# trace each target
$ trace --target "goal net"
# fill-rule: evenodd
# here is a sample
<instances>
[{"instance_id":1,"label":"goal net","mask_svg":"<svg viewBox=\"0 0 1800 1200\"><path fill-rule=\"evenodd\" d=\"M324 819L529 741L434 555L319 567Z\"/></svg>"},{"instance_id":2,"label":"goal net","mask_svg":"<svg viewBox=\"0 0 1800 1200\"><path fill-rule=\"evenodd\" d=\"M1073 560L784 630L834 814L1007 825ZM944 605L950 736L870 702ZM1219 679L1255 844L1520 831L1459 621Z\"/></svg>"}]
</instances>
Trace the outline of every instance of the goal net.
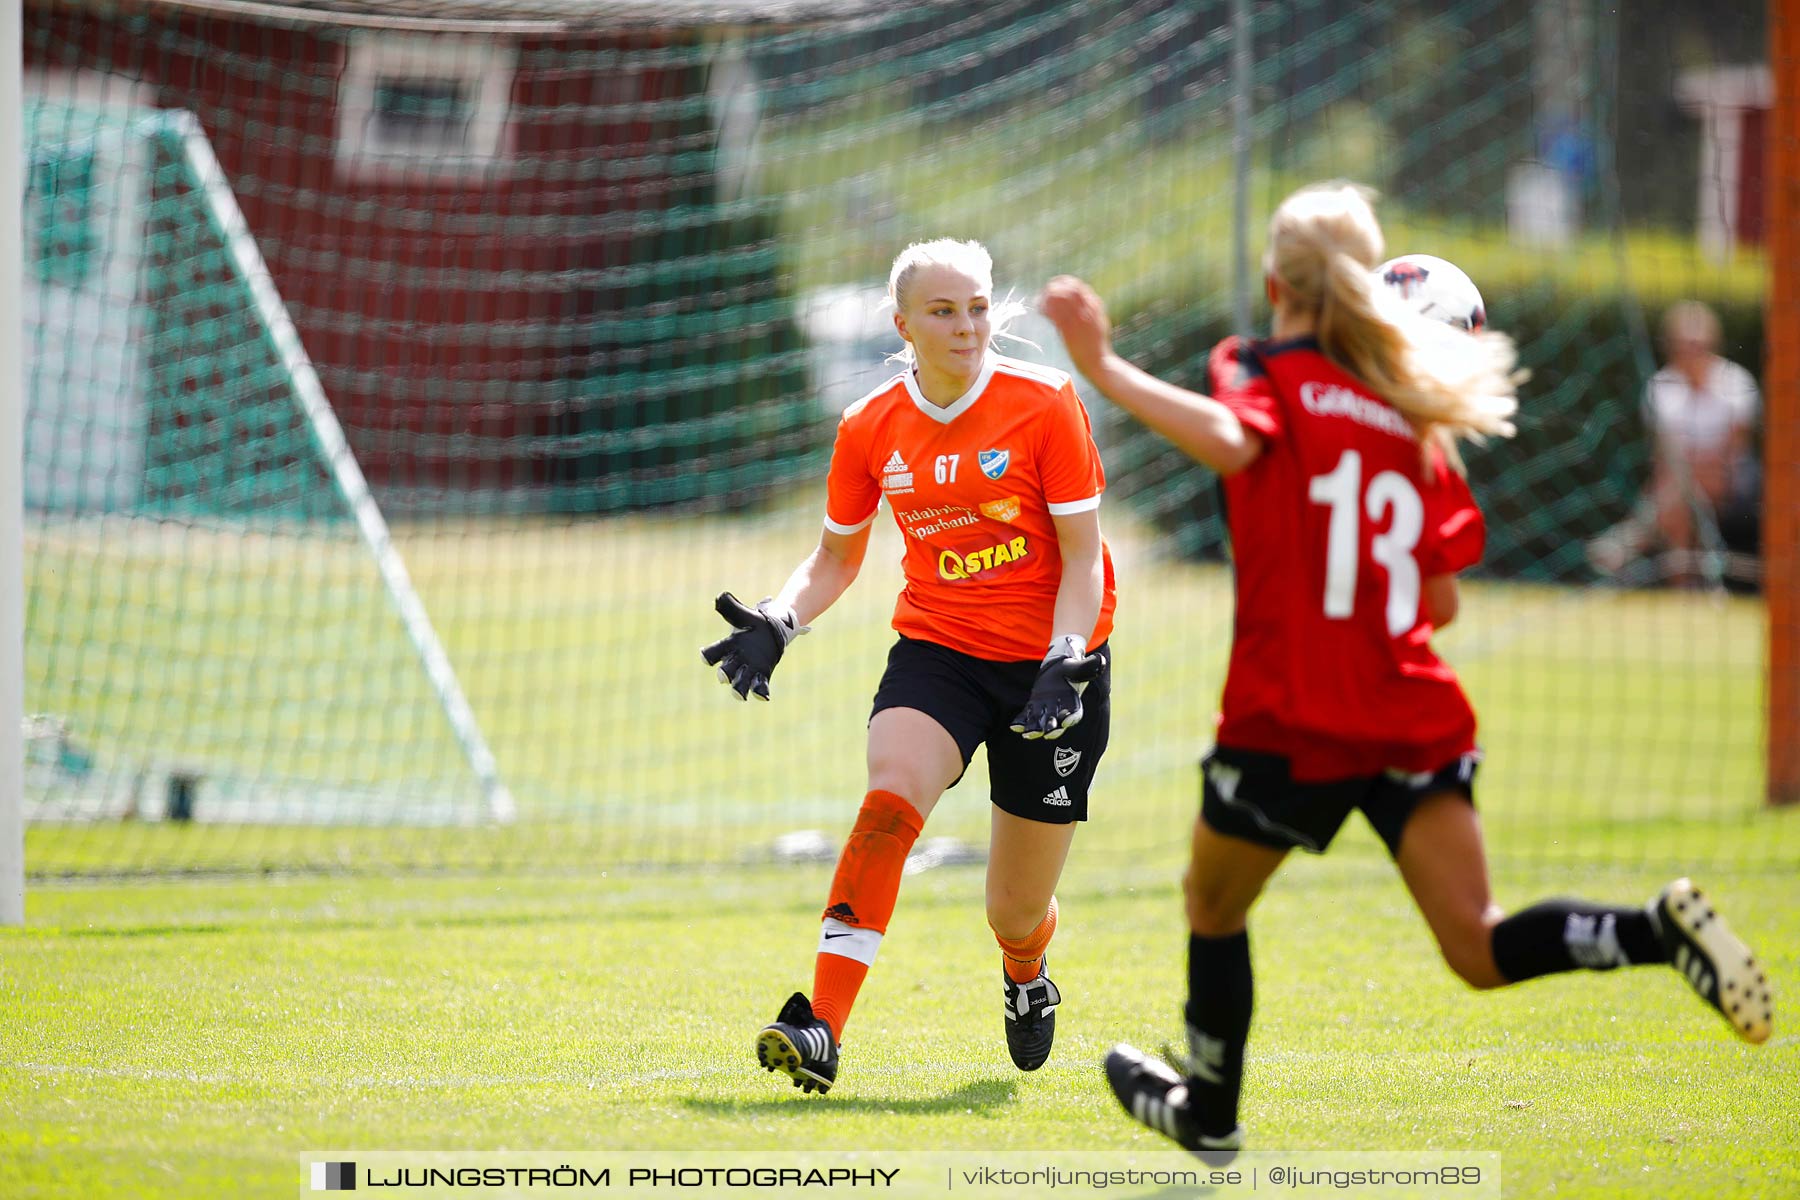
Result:
<instances>
[{"instance_id":1,"label":"goal net","mask_svg":"<svg viewBox=\"0 0 1800 1200\"><path fill-rule=\"evenodd\" d=\"M701 5L340 1L327 6L26 3L27 869L36 875L209 869L732 862L830 853L863 794L863 730L890 633L900 543L881 517L862 578L781 663L771 705L730 704L697 653L721 632L712 596L770 594L816 542L836 413L895 370L880 287L893 254L922 237L979 237L994 251L998 288L1029 300L1053 273L1083 273L1109 300L1122 350L1158 375L1200 387L1207 348L1242 322L1265 323L1258 266L1267 213L1294 186L1337 176L1376 186L1392 252L1430 252L1467 269L1530 369L1518 438L1470 450L1470 477L1490 523L1489 549L1442 644L1482 716L1481 808L1495 855L1515 864L1793 864L1800 834L1765 803L1765 646L1754 464L1764 413L1749 410L1727 465L1668 462L1646 384L1664 362L1663 315L1680 300L1703 301L1720 320L1720 353L1760 375L1765 341L1762 166L1773 89L1761 7L1634 6L1629 19L1586 1L1464 0L1438 6L1041 1L886 6L740 0ZM1180 852L1232 630L1231 576L1214 478L1087 390L1111 485L1101 516L1119 565L1115 725L1080 851L1130 861ZM982 758L933 815L931 833L986 844L986 780ZM1055 334L1034 317L1008 352L1060 365Z\"/></svg>"},{"instance_id":2,"label":"goal net","mask_svg":"<svg viewBox=\"0 0 1800 1200\"><path fill-rule=\"evenodd\" d=\"M435 825L511 819L510 802L492 760L199 122L187 111L142 105L103 75L34 78L26 103L26 239L34 248L22 294L28 330L24 497L30 511L27 818L40 823L193 819L236 825Z\"/></svg>"}]
</instances>

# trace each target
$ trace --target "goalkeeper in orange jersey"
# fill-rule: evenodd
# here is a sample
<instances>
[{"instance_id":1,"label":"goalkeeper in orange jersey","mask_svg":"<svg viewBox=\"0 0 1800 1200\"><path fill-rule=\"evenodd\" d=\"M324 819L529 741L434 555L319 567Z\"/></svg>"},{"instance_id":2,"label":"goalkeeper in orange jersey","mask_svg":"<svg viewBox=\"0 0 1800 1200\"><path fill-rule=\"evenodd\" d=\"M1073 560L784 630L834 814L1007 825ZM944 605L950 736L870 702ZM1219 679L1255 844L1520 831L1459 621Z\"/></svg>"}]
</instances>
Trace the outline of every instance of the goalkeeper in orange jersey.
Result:
<instances>
[{"instance_id":1,"label":"goalkeeper in orange jersey","mask_svg":"<svg viewBox=\"0 0 1800 1200\"><path fill-rule=\"evenodd\" d=\"M904 583L892 621L898 636L875 694L867 738L868 789L838 862L823 915L811 998L796 992L755 1040L760 1064L787 1073L804 1091L827 1092L836 1080L844 1025L890 923L907 854L940 797L960 779L978 746L987 745L992 815L986 914L1002 954L1006 1039L1012 1060L1022 1071L1038 1069L1050 1054L1060 993L1046 972L1045 953L1057 925L1055 889L1108 738L1114 572L1097 516L1105 478L1086 412L1066 373L996 354L990 340L1019 308L994 304L991 257L978 243L940 240L910 246L895 259L888 282L905 370L846 409L836 432L821 541L774 597L751 607L724 593L715 606L734 630L703 653L739 698L769 699L769 678L789 643L830 607L857 576L879 506L885 500L904 538Z\"/></svg>"}]
</instances>

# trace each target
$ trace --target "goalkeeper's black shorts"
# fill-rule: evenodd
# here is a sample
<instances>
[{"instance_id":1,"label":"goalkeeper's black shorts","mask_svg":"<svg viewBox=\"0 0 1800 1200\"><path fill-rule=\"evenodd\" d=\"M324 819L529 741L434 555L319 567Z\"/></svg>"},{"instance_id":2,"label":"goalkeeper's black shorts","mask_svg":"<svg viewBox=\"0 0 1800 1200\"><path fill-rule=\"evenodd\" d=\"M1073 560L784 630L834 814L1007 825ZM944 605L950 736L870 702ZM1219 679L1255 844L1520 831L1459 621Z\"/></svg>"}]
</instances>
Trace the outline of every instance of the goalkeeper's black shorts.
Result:
<instances>
[{"instance_id":1,"label":"goalkeeper's black shorts","mask_svg":"<svg viewBox=\"0 0 1800 1200\"><path fill-rule=\"evenodd\" d=\"M1009 727L1028 699L1040 666L1038 661L1000 662L985 660L930 642L902 636L892 649L874 699L871 715L893 707L921 710L943 727L959 746L965 770L977 747L987 744L991 802L1010 814L1045 823L1062 824L1088 819L1088 793L1108 741L1110 722L1110 646L1103 644L1091 650L1102 657L1104 668L1082 693L1083 720L1056 739L1025 739Z\"/></svg>"}]
</instances>

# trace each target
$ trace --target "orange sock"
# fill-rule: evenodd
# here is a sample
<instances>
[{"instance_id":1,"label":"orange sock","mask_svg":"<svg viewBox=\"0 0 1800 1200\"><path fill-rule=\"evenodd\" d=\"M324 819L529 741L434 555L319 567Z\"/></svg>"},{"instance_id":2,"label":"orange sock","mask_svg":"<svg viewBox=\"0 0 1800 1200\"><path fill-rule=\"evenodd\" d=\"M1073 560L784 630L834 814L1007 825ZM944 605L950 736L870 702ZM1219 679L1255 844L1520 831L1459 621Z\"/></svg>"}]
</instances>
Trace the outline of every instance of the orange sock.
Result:
<instances>
[{"instance_id":1,"label":"orange sock","mask_svg":"<svg viewBox=\"0 0 1800 1200\"><path fill-rule=\"evenodd\" d=\"M867 794L838 861L825 911L816 961L812 1004L815 1015L829 1024L835 1038L841 1042L844 1025L893 913L906 857L921 830L924 820L912 805L896 793L873 789Z\"/></svg>"},{"instance_id":2,"label":"orange sock","mask_svg":"<svg viewBox=\"0 0 1800 1200\"><path fill-rule=\"evenodd\" d=\"M869 964L834 952L821 951L816 955L813 995L813 1013L830 1026L835 1040L841 1043L844 1025L869 969Z\"/></svg>"},{"instance_id":3,"label":"orange sock","mask_svg":"<svg viewBox=\"0 0 1800 1200\"><path fill-rule=\"evenodd\" d=\"M1056 898L1052 896L1045 916L1038 926L1023 939L1013 940L996 935L996 940L1003 952L1003 964L1006 975L1013 983L1027 983L1036 978L1041 968L1044 954L1054 934L1057 924L1058 912Z\"/></svg>"}]
</instances>

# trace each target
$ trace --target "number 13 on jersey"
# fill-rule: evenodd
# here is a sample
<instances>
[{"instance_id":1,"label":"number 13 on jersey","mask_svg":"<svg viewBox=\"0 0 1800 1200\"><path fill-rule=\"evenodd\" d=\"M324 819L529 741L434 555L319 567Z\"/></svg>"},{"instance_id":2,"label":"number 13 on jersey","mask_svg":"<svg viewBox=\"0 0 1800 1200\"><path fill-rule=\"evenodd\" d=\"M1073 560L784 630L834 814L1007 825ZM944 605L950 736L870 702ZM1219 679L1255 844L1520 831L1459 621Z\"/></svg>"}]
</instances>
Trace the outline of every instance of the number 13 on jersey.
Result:
<instances>
[{"instance_id":1,"label":"number 13 on jersey","mask_svg":"<svg viewBox=\"0 0 1800 1200\"><path fill-rule=\"evenodd\" d=\"M1387 529L1371 539L1370 556L1387 570L1388 587L1385 608L1386 627L1391 637L1404 635L1417 623L1421 588L1421 572L1414 554L1423 529L1424 507L1417 488L1405 475L1393 470L1380 471L1369 481L1365 492L1362 476L1362 456L1358 450L1346 449L1330 472L1309 479L1308 499L1329 508L1326 568L1323 607L1326 618L1342 620L1352 617L1360 565L1361 519L1365 514L1372 525L1392 515Z\"/></svg>"}]
</instances>

